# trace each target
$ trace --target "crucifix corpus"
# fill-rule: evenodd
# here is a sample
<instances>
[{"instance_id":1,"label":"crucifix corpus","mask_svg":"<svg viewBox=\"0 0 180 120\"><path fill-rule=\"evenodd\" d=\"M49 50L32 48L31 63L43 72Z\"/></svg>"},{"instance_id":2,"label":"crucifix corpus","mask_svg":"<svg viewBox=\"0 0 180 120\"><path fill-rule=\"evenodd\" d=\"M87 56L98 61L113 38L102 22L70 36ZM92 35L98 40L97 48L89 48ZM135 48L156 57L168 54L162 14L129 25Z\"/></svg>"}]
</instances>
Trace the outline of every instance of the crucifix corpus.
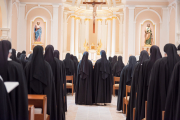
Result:
<instances>
[{"instance_id":1,"label":"crucifix corpus","mask_svg":"<svg viewBox=\"0 0 180 120\"><path fill-rule=\"evenodd\" d=\"M83 2L83 4L92 4L93 8L93 33L95 33L95 16L97 15L96 11L97 7L97 4L106 4L106 2L95 2L95 0L92 1L94 2Z\"/></svg>"}]
</instances>

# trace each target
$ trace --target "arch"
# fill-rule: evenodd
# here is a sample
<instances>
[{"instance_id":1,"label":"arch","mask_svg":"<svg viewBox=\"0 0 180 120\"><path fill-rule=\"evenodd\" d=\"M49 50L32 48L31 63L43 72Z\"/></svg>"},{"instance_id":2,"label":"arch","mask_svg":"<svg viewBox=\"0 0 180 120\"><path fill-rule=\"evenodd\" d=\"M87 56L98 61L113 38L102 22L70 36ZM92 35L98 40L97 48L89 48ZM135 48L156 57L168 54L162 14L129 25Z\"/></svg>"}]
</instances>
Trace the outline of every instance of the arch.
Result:
<instances>
[{"instance_id":1,"label":"arch","mask_svg":"<svg viewBox=\"0 0 180 120\"><path fill-rule=\"evenodd\" d=\"M17 18L19 14L18 7L18 6L16 2L13 2L12 6L12 8L14 4L15 5L17 10Z\"/></svg>"},{"instance_id":2,"label":"arch","mask_svg":"<svg viewBox=\"0 0 180 120\"><path fill-rule=\"evenodd\" d=\"M158 16L160 20L160 24L162 22L161 15L160 17L159 13L154 10L150 9L145 9L141 11L136 15L135 20L136 22L136 20L141 13L147 11L151 11L158 15Z\"/></svg>"},{"instance_id":3,"label":"arch","mask_svg":"<svg viewBox=\"0 0 180 120\"><path fill-rule=\"evenodd\" d=\"M52 21L52 15L50 11L46 8L41 6L37 6L32 8L27 12L25 19L27 19L29 13L33 10L37 8L41 8L47 11L49 14L51 18Z\"/></svg>"}]
</instances>

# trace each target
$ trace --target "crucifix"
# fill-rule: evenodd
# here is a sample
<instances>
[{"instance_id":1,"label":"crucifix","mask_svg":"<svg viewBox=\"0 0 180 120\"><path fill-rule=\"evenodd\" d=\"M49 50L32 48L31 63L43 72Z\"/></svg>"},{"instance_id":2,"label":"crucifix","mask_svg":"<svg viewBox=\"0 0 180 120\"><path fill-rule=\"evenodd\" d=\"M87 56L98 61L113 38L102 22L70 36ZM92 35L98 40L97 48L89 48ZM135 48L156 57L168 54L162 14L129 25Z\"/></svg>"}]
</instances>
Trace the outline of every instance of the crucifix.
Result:
<instances>
[{"instance_id":1,"label":"crucifix","mask_svg":"<svg viewBox=\"0 0 180 120\"><path fill-rule=\"evenodd\" d=\"M93 8L93 33L95 33L95 16L97 15L96 11L97 7L97 4L106 4L106 2L95 2L95 0L92 1L94 2L83 2L83 4L92 4Z\"/></svg>"}]
</instances>

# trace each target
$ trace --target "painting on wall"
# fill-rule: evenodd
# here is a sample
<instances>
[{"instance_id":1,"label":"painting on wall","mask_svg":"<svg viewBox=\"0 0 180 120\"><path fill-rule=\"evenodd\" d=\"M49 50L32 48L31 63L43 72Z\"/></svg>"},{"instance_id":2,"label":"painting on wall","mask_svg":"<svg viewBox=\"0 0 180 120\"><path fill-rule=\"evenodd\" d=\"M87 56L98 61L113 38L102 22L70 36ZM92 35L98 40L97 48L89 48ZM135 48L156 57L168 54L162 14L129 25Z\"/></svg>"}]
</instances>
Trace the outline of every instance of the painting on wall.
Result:
<instances>
[{"instance_id":1,"label":"painting on wall","mask_svg":"<svg viewBox=\"0 0 180 120\"><path fill-rule=\"evenodd\" d=\"M156 31L155 33L156 29L156 25L152 22L153 21L147 20L142 23L140 29L141 27L140 32L141 30L140 35L140 44L141 50L145 50L149 52L147 53L150 53L150 48L151 46L156 44Z\"/></svg>"},{"instance_id":2,"label":"painting on wall","mask_svg":"<svg viewBox=\"0 0 180 120\"><path fill-rule=\"evenodd\" d=\"M30 51L32 51L35 46L39 45L43 47L43 48L45 47L47 42L46 29L47 23L43 18L39 17L35 18L35 19L31 21L31 28L30 33L31 31L31 36L30 40L31 42Z\"/></svg>"}]
</instances>

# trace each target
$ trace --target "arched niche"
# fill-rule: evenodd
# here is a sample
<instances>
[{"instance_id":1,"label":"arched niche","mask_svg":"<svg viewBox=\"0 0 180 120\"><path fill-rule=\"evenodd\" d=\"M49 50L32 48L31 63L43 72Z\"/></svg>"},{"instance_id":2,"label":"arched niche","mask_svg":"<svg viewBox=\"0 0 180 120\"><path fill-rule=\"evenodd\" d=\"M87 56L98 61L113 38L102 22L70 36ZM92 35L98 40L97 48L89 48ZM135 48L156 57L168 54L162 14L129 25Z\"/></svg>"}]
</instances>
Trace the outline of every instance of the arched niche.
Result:
<instances>
[{"instance_id":1,"label":"arched niche","mask_svg":"<svg viewBox=\"0 0 180 120\"><path fill-rule=\"evenodd\" d=\"M46 27L43 29L41 30L44 32L45 36L44 38L47 40L42 40L47 42L45 43L46 45L51 43L51 31L52 33L51 24L51 19L52 17L46 9L40 7L36 7L34 8L33 8L27 12L26 16L27 22L27 28L26 32L27 36L26 35L27 39L27 43L26 41L27 44L26 49L27 47L27 52L29 53L31 49L31 44L32 34L33 30L31 29L35 27L33 26L32 21L34 21L37 17L38 19L41 18L45 21L46 21Z\"/></svg>"},{"instance_id":2,"label":"arched niche","mask_svg":"<svg viewBox=\"0 0 180 120\"><path fill-rule=\"evenodd\" d=\"M154 43L152 44L159 45L160 41L160 25L161 19L160 15L156 12L151 10L145 11L145 9L142 13L141 11L139 15L138 13L137 16L135 18L136 22L135 20L135 54L138 55L140 54L140 50L141 51L144 44L142 43L145 41L145 37L143 37L145 34L145 30L143 29L145 25L145 24L150 23L152 27L151 29L153 29L153 39Z\"/></svg>"}]
</instances>

